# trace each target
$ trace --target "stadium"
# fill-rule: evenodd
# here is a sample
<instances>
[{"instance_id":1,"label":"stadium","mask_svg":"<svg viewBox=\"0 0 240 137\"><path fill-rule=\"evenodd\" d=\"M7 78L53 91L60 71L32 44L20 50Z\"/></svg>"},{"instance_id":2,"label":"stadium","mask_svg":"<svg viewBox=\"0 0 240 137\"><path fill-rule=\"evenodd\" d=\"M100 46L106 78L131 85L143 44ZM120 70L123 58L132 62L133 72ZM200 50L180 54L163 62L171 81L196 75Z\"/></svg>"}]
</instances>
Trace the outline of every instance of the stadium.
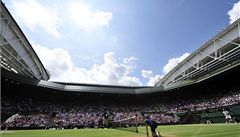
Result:
<instances>
[{"instance_id":1,"label":"stadium","mask_svg":"<svg viewBox=\"0 0 240 137\"><path fill-rule=\"evenodd\" d=\"M212 37L170 71L153 86L127 86L61 82L48 81L51 76L48 70L46 69L25 35L3 2L1 1L0 19L1 69L1 128L0 135L3 137L24 137L28 136L35 137L80 137L142 137L147 135L151 136L150 129L146 130L145 123L145 116L150 116L158 125L157 131L160 131L161 137L213 137L217 136L236 137L240 136L240 91L240 18ZM17 119L6 124L5 120L17 113L20 115ZM225 111L230 118L226 118Z\"/></svg>"}]
</instances>

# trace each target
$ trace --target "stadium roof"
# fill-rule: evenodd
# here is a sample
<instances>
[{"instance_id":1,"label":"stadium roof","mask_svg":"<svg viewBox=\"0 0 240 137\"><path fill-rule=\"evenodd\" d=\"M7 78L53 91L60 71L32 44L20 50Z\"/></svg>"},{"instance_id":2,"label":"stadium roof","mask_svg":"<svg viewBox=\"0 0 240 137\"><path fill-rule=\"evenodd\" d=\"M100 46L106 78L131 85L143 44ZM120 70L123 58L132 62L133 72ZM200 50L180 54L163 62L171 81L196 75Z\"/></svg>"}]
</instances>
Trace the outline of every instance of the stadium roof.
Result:
<instances>
[{"instance_id":1,"label":"stadium roof","mask_svg":"<svg viewBox=\"0 0 240 137\"><path fill-rule=\"evenodd\" d=\"M0 59L1 63L1 67L9 71L16 73L18 76L14 76L7 72L2 73L7 77L16 77L17 80L36 85L41 87L45 87L65 91L89 92L106 93L133 94L149 93L169 90L191 84L197 83L212 77L230 69L240 66L240 18L215 36L205 43L162 78L154 87L140 87L120 86L108 85L86 84L75 83L53 82L47 81L50 77L28 40L7 9L1 1L1 6L0 23L2 24L0 27L1 33L0 37L1 51ZM24 76L22 79L20 76Z\"/></svg>"},{"instance_id":2,"label":"stadium roof","mask_svg":"<svg viewBox=\"0 0 240 137\"><path fill-rule=\"evenodd\" d=\"M208 78L218 74L222 72L237 66L240 65L240 18L226 28L220 32L215 36L205 43L198 49L180 63L161 79L155 86L164 86L164 90L172 89L178 87L195 83L202 81Z\"/></svg>"},{"instance_id":3,"label":"stadium roof","mask_svg":"<svg viewBox=\"0 0 240 137\"><path fill-rule=\"evenodd\" d=\"M7 70L21 75L27 77L34 79L43 80L48 80L50 77L47 71L36 54L31 45L22 31L2 1L1 0L0 11L0 31L1 35L0 36L1 54L0 56L1 66Z\"/></svg>"}]
</instances>

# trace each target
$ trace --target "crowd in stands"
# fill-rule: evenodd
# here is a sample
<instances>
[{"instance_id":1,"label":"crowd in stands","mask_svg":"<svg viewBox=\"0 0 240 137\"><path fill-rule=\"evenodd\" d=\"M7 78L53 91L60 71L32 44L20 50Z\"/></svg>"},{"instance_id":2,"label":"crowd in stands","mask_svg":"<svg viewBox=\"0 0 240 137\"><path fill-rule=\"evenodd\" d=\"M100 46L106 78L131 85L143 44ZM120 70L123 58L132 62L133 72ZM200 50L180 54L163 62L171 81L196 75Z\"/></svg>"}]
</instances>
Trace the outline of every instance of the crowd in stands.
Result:
<instances>
[{"instance_id":1,"label":"crowd in stands","mask_svg":"<svg viewBox=\"0 0 240 137\"><path fill-rule=\"evenodd\" d=\"M168 107L168 110L166 110L170 113L179 112L185 112L186 110L190 111L189 110L193 111L198 110L203 110L213 108L217 108L226 106L230 106L236 104L240 104L240 93L238 92L231 92L225 95L220 95L210 98L212 97L207 97L200 99L191 99L179 101L181 103L174 103L167 105L168 104L164 105Z\"/></svg>"},{"instance_id":2,"label":"crowd in stands","mask_svg":"<svg viewBox=\"0 0 240 137\"><path fill-rule=\"evenodd\" d=\"M142 111L149 112L152 118L158 123L173 123L178 121L175 115L177 113L189 111L203 110L211 108L215 108L232 105L240 104L240 91L234 92L230 92L226 94L212 97L207 97L199 99L192 99L180 100L168 103L162 103L158 102L150 103L152 105L120 104L100 104L96 103L88 104L81 104L69 103L63 104L50 101L38 101L33 99L25 98L20 98L2 97L1 108L1 114L2 120L6 120L7 116L10 116L17 112L22 112L22 117L13 122L10 126L25 127L35 126L40 127L50 126L59 127L95 127L103 124L103 117L104 113L109 112L109 115L111 115L111 120L116 122L125 119L130 119L137 116L138 123L144 123L144 119L140 113ZM50 123L52 117L54 120ZM55 113L54 117L51 113ZM134 122L132 119L128 121Z\"/></svg>"}]
</instances>

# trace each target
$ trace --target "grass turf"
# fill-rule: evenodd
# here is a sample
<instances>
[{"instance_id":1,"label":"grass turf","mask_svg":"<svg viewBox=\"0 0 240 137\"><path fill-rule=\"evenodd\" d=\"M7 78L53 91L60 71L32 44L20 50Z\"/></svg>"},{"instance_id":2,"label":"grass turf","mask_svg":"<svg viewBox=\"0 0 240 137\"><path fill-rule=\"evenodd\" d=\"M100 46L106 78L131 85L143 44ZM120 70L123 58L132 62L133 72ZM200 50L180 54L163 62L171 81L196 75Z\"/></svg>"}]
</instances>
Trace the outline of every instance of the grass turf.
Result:
<instances>
[{"instance_id":1,"label":"grass turf","mask_svg":"<svg viewBox=\"0 0 240 137\"><path fill-rule=\"evenodd\" d=\"M136 133L122 130L110 129L90 129L64 130L11 130L6 132L1 130L0 135L2 137L146 137L146 134L145 127L140 127L139 129L139 133ZM232 124L227 125L221 124L204 125L202 124L195 124L193 125L183 125L163 126L159 126L157 130L158 131L160 131L163 137L240 137L240 125Z\"/></svg>"}]
</instances>

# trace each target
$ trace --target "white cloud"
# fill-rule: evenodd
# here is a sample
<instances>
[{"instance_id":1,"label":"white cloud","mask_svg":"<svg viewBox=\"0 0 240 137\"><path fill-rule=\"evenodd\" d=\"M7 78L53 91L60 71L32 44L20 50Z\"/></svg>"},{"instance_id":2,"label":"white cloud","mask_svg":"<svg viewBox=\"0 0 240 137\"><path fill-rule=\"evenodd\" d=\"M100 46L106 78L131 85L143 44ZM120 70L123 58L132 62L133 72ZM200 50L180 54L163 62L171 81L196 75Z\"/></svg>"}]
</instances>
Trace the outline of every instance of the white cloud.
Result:
<instances>
[{"instance_id":1,"label":"white cloud","mask_svg":"<svg viewBox=\"0 0 240 137\"><path fill-rule=\"evenodd\" d=\"M163 67L163 70L162 70L164 74L166 74L170 71L182 61L191 54L187 53L184 53L182 56L175 58L169 59L167 64Z\"/></svg>"},{"instance_id":2,"label":"white cloud","mask_svg":"<svg viewBox=\"0 0 240 137\"><path fill-rule=\"evenodd\" d=\"M65 50L60 48L52 49L47 48L32 42L33 47L43 63L45 67L49 70L51 74L51 79L49 80L56 81L70 82L85 83L106 84L119 85L138 86L143 84L141 82L138 78L130 76L131 72L135 69L134 65L128 64L125 63L124 60L133 60L133 58L135 57L126 58L121 61L118 61L118 59L115 53L111 52L105 53L104 58L104 63L100 64L95 64L89 69L82 68L75 66L68 51ZM130 62L134 64L134 61Z\"/></svg>"},{"instance_id":3,"label":"white cloud","mask_svg":"<svg viewBox=\"0 0 240 137\"><path fill-rule=\"evenodd\" d=\"M150 78L147 84L149 86L153 86L164 76L156 75L155 76Z\"/></svg>"},{"instance_id":4,"label":"white cloud","mask_svg":"<svg viewBox=\"0 0 240 137\"><path fill-rule=\"evenodd\" d=\"M147 85L150 86L154 86L156 83L157 82L164 76L156 75L154 76L152 71L151 70L147 70L143 69L141 71L142 77L148 79Z\"/></svg>"},{"instance_id":5,"label":"white cloud","mask_svg":"<svg viewBox=\"0 0 240 137\"><path fill-rule=\"evenodd\" d=\"M99 10L96 11L96 12L92 14L92 23L96 25L97 26L108 26L109 24L109 22L112 18L112 14L111 12L107 12Z\"/></svg>"},{"instance_id":6,"label":"white cloud","mask_svg":"<svg viewBox=\"0 0 240 137\"><path fill-rule=\"evenodd\" d=\"M136 63L134 62L138 59L134 57L129 57L131 58L124 58L123 61L125 64L131 64Z\"/></svg>"},{"instance_id":7,"label":"white cloud","mask_svg":"<svg viewBox=\"0 0 240 137\"><path fill-rule=\"evenodd\" d=\"M107 11L99 10L99 9L95 11L91 10L88 5L80 3L73 3L69 5L70 16L73 21L74 22L86 30L89 30L96 27L107 26L109 25L110 21L111 21L113 16L111 12Z\"/></svg>"},{"instance_id":8,"label":"white cloud","mask_svg":"<svg viewBox=\"0 0 240 137\"><path fill-rule=\"evenodd\" d=\"M37 28L38 29L42 29L51 35L55 37L59 37L60 35L60 34L57 29L58 25L59 25L60 19L57 15L53 10L42 5L35 0L20 0L22 1L16 0L12 0L12 4L14 11L14 13L19 21L23 22L24 25L33 31Z\"/></svg>"},{"instance_id":9,"label":"white cloud","mask_svg":"<svg viewBox=\"0 0 240 137\"><path fill-rule=\"evenodd\" d=\"M232 9L228 11L228 13L230 21L229 22L230 24L237 20L239 17L240 19L240 1L238 1L238 2L234 4Z\"/></svg>"},{"instance_id":10,"label":"white cloud","mask_svg":"<svg viewBox=\"0 0 240 137\"><path fill-rule=\"evenodd\" d=\"M154 75L152 71L150 70L148 70L142 69L141 72L142 77L148 79L147 85L150 86L154 86L156 83L157 82L166 74L170 71L182 61L191 54L187 53L185 53L181 56L176 58L169 59L167 64L164 66L162 70L163 74L164 75Z\"/></svg>"},{"instance_id":11,"label":"white cloud","mask_svg":"<svg viewBox=\"0 0 240 137\"><path fill-rule=\"evenodd\" d=\"M144 78L149 78L153 77L153 72L150 70L143 70L145 69L141 70L142 76Z\"/></svg>"}]
</instances>

